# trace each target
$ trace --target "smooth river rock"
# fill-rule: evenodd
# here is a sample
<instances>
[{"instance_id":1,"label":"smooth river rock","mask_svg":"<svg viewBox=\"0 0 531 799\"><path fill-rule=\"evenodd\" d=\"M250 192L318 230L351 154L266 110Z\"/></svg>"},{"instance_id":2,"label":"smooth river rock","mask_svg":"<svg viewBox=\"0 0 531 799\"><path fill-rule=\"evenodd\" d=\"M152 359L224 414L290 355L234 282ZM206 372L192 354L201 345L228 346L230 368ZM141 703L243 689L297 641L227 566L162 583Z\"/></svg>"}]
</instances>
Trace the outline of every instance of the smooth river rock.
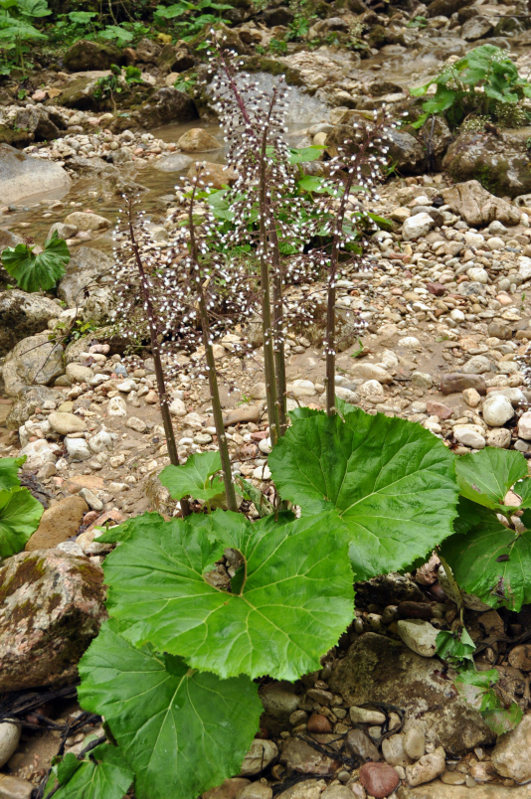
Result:
<instances>
[{"instance_id":1,"label":"smooth river rock","mask_svg":"<svg viewBox=\"0 0 531 799\"><path fill-rule=\"evenodd\" d=\"M53 196L59 197L65 194L70 188L71 180L66 171L59 165L47 159L30 157L9 145L0 143L0 195L3 204L16 204L31 198L35 199L45 194L49 199Z\"/></svg>"}]
</instances>

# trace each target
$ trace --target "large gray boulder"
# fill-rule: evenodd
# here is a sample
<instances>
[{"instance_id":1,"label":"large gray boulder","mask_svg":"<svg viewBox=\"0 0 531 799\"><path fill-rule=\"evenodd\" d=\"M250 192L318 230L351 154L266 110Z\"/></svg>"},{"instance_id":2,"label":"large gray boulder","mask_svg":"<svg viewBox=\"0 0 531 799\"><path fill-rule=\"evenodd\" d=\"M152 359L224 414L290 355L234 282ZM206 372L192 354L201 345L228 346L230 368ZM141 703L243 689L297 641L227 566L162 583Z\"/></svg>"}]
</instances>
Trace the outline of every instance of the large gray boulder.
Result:
<instances>
[{"instance_id":1,"label":"large gray boulder","mask_svg":"<svg viewBox=\"0 0 531 799\"><path fill-rule=\"evenodd\" d=\"M460 134L448 149L442 163L443 169L453 178L458 181L476 179L495 195L514 197L531 192L531 174L529 154L527 147L526 128L519 131L506 131L499 134L468 131Z\"/></svg>"},{"instance_id":2,"label":"large gray boulder","mask_svg":"<svg viewBox=\"0 0 531 799\"><path fill-rule=\"evenodd\" d=\"M198 118L197 110L193 102L186 94L171 87L164 87L155 91L143 106L133 116L142 127L150 129L172 122L187 122Z\"/></svg>"},{"instance_id":3,"label":"large gray boulder","mask_svg":"<svg viewBox=\"0 0 531 799\"><path fill-rule=\"evenodd\" d=\"M31 552L22 552L5 560L0 572L0 691L12 691L75 681L77 662L90 642L96 635L105 616L103 578L102 569L87 558L63 553L56 550L35 550Z\"/></svg>"},{"instance_id":4,"label":"large gray boulder","mask_svg":"<svg viewBox=\"0 0 531 799\"><path fill-rule=\"evenodd\" d=\"M0 355L4 355L8 352L22 339L47 329L48 321L59 316L62 311L61 307L55 302L47 297L36 294L30 294L18 289L12 289L0 293Z\"/></svg>"},{"instance_id":5,"label":"large gray boulder","mask_svg":"<svg viewBox=\"0 0 531 799\"><path fill-rule=\"evenodd\" d=\"M423 657L411 651L401 643L384 636L373 633L366 633L358 638L350 647L346 656L335 664L329 681L330 690L340 694L349 705L361 705L372 702L389 703L405 709L405 725L411 720L423 727L427 741L435 747L443 746L447 753L457 755L474 747L492 743L495 738L479 713L458 695L451 680L442 675L441 662L436 658Z\"/></svg>"},{"instance_id":6,"label":"large gray boulder","mask_svg":"<svg viewBox=\"0 0 531 799\"><path fill-rule=\"evenodd\" d=\"M63 359L63 345L50 340L48 332L42 332L21 340L6 356L3 367L4 391L9 396L16 396L28 386L33 384L47 385L64 372Z\"/></svg>"},{"instance_id":7,"label":"large gray boulder","mask_svg":"<svg viewBox=\"0 0 531 799\"><path fill-rule=\"evenodd\" d=\"M46 195L48 199L62 196L70 189L71 179L63 168L57 164L45 159L31 157L6 144L0 144L0 195L3 204L15 204L32 198L36 200L40 196Z\"/></svg>"}]
</instances>

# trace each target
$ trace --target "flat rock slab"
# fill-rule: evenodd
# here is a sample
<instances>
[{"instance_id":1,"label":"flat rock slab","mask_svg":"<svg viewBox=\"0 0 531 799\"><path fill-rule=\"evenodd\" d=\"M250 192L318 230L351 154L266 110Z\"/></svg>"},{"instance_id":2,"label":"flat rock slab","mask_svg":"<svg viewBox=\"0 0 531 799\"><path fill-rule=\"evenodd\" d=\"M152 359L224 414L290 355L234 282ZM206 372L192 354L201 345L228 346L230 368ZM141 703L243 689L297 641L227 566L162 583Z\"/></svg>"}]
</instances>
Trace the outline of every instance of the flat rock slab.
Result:
<instances>
[{"instance_id":1,"label":"flat rock slab","mask_svg":"<svg viewBox=\"0 0 531 799\"><path fill-rule=\"evenodd\" d=\"M87 558L70 555L52 550L36 550L32 552L22 552L7 559L0 571L0 691L11 691L69 682L76 678L77 662L98 630L101 622L105 617L103 579L102 569Z\"/></svg>"},{"instance_id":2,"label":"flat rock slab","mask_svg":"<svg viewBox=\"0 0 531 799\"><path fill-rule=\"evenodd\" d=\"M32 197L36 199L45 194L49 197L51 195L62 196L68 191L71 185L71 179L65 170L54 162L40 158L33 158L6 144L0 144L0 195L4 204L15 204Z\"/></svg>"},{"instance_id":3,"label":"flat rock slab","mask_svg":"<svg viewBox=\"0 0 531 799\"><path fill-rule=\"evenodd\" d=\"M442 747L450 754L459 754L474 747L494 742L493 735L479 713L459 697L450 679L442 675L441 662L436 658L421 657L394 640L374 633L366 633L358 638L349 649L347 655L334 666L329 682L330 690L340 694L348 705L360 705L373 702L382 702L396 705L406 710L406 719L414 719L416 725L422 725L428 743Z\"/></svg>"},{"instance_id":4,"label":"flat rock slab","mask_svg":"<svg viewBox=\"0 0 531 799\"><path fill-rule=\"evenodd\" d=\"M472 787L447 785L437 780L424 785L411 788L403 785L398 788L396 792L398 799L531 799L531 784L517 787L507 787L499 785L477 785Z\"/></svg>"},{"instance_id":5,"label":"flat rock slab","mask_svg":"<svg viewBox=\"0 0 531 799\"><path fill-rule=\"evenodd\" d=\"M71 495L63 498L44 511L39 526L27 542L25 549L29 551L44 549L51 549L77 533L83 518L84 513L88 511L88 505L80 495Z\"/></svg>"},{"instance_id":6,"label":"flat rock slab","mask_svg":"<svg viewBox=\"0 0 531 799\"><path fill-rule=\"evenodd\" d=\"M446 203L470 225L483 227L496 219L506 225L518 225L520 218L520 211L509 202L488 192L477 180L470 180L455 185L442 191L442 195Z\"/></svg>"}]
</instances>

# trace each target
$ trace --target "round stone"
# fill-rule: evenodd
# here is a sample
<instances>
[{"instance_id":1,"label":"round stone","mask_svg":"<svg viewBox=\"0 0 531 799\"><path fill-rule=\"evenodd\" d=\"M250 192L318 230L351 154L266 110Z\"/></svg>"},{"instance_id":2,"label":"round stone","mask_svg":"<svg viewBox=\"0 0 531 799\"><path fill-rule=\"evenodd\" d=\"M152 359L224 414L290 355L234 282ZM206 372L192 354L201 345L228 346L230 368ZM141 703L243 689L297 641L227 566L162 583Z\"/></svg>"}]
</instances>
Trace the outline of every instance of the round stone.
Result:
<instances>
[{"instance_id":1,"label":"round stone","mask_svg":"<svg viewBox=\"0 0 531 799\"><path fill-rule=\"evenodd\" d=\"M503 239L499 237L492 237L486 240L487 246L490 250L494 251L499 250L503 250L505 247L505 243Z\"/></svg>"},{"instance_id":2,"label":"round stone","mask_svg":"<svg viewBox=\"0 0 531 799\"><path fill-rule=\"evenodd\" d=\"M520 418L518 425L518 433L519 437L527 441L531 441L531 411L526 411Z\"/></svg>"},{"instance_id":3,"label":"round stone","mask_svg":"<svg viewBox=\"0 0 531 799\"><path fill-rule=\"evenodd\" d=\"M186 414L186 408L185 404L183 400L179 398L174 398L168 407L170 412L173 416L184 417Z\"/></svg>"},{"instance_id":4,"label":"round stone","mask_svg":"<svg viewBox=\"0 0 531 799\"><path fill-rule=\"evenodd\" d=\"M382 740L382 753L386 762L392 766L401 765L407 765L409 761L404 749L404 740L403 736L399 734L396 734Z\"/></svg>"},{"instance_id":5,"label":"round stone","mask_svg":"<svg viewBox=\"0 0 531 799\"><path fill-rule=\"evenodd\" d=\"M402 235L405 240L415 240L428 233L435 224L434 220L427 212L421 212L406 219L402 228Z\"/></svg>"},{"instance_id":6,"label":"round stone","mask_svg":"<svg viewBox=\"0 0 531 799\"><path fill-rule=\"evenodd\" d=\"M390 795L398 785L400 781L400 777L395 769L387 763L375 762L367 762L360 769L359 776L360 782L369 794L378 799L384 799Z\"/></svg>"},{"instance_id":7,"label":"round stone","mask_svg":"<svg viewBox=\"0 0 531 799\"><path fill-rule=\"evenodd\" d=\"M4 765L11 757L17 749L21 733L21 728L19 724L8 722L0 723L0 767Z\"/></svg>"},{"instance_id":8,"label":"round stone","mask_svg":"<svg viewBox=\"0 0 531 799\"><path fill-rule=\"evenodd\" d=\"M314 383L312 381L305 379L297 379L287 388L295 397L299 398L307 396L311 396L315 395L316 391Z\"/></svg>"},{"instance_id":9,"label":"round stone","mask_svg":"<svg viewBox=\"0 0 531 799\"><path fill-rule=\"evenodd\" d=\"M495 428L487 432L486 439L487 446L507 449L510 445L511 441L511 431L503 427Z\"/></svg>"},{"instance_id":10,"label":"round stone","mask_svg":"<svg viewBox=\"0 0 531 799\"><path fill-rule=\"evenodd\" d=\"M86 440L82 438L76 438L66 437L64 441L67 453L71 461L83 461L91 457L91 452Z\"/></svg>"},{"instance_id":11,"label":"round stone","mask_svg":"<svg viewBox=\"0 0 531 799\"><path fill-rule=\"evenodd\" d=\"M49 415L48 420L52 429L53 430L61 435L67 435L72 433L85 431L86 425L83 419L71 413L63 412L53 412Z\"/></svg>"},{"instance_id":12,"label":"round stone","mask_svg":"<svg viewBox=\"0 0 531 799\"><path fill-rule=\"evenodd\" d=\"M414 762L424 755L425 749L425 735L423 730L420 726L412 725L404 734L404 749L406 753Z\"/></svg>"},{"instance_id":13,"label":"round stone","mask_svg":"<svg viewBox=\"0 0 531 799\"><path fill-rule=\"evenodd\" d=\"M473 230L470 230L465 233L464 238L465 242L469 247L473 247L477 248L481 247L485 244L485 240L483 235Z\"/></svg>"},{"instance_id":14,"label":"round stone","mask_svg":"<svg viewBox=\"0 0 531 799\"><path fill-rule=\"evenodd\" d=\"M485 355L477 355L471 357L464 365L462 368L462 372L466 374L473 374L478 375L491 371L491 362Z\"/></svg>"},{"instance_id":15,"label":"round stone","mask_svg":"<svg viewBox=\"0 0 531 799\"><path fill-rule=\"evenodd\" d=\"M241 767L240 774L244 776L251 776L262 772L278 755L278 747L273 741L266 739L254 739L249 750L244 759Z\"/></svg>"},{"instance_id":16,"label":"round stone","mask_svg":"<svg viewBox=\"0 0 531 799\"><path fill-rule=\"evenodd\" d=\"M89 367L74 362L66 365L66 369L65 371L68 378L75 383L80 383L87 382L93 377L93 370Z\"/></svg>"},{"instance_id":17,"label":"round stone","mask_svg":"<svg viewBox=\"0 0 531 799\"><path fill-rule=\"evenodd\" d=\"M117 395L111 398L107 408L107 412L109 416L123 417L127 416L127 406L125 401L122 397Z\"/></svg>"},{"instance_id":18,"label":"round stone","mask_svg":"<svg viewBox=\"0 0 531 799\"><path fill-rule=\"evenodd\" d=\"M486 441L482 430L478 425L470 424L457 424L453 429L454 436L458 442L474 449L483 449L486 445Z\"/></svg>"},{"instance_id":19,"label":"round stone","mask_svg":"<svg viewBox=\"0 0 531 799\"><path fill-rule=\"evenodd\" d=\"M436 650L436 641L439 631L427 621L420 619L405 619L397 621L397 631L399 636L409 649L424 657L434 657Z\"/></svg>"},{"instance_id":20,"label":"round stone","mask_svg":"<svg viewBox=\"0 0 531 799\"><path fill-rule=\"evenodd\" d=\"M358 391L360 397L370 402L379 403L385 398L385 393L381 384L377 380L373 379L372 380L368 380L359 386Z\"/></svg>"},{"instance_id":21,"label":"round stone","mask_svg":"<svg viewBox=\"0 0 531 799\"><path fill-rule=\"evenodd\" d=\"M308 732L319 733L328 733L332 732L332 727L330 722L327 717L322 714L318 713L313 713L310 717L307 722L307 728Z\"/></svg>"},{"instance_id":22,"label":"round stone","mask_svg":"<svg viewBox=\"0 0 531 799\"><path fill-rule=\"evenodd\" d=\"M487 271L481 267L472 267L467 270L467 275L471 281L478 282L483 284L487 284L489 280Z\"/></svg>"},{"instance_id":23,"label":"round stone","mask_svg":"<svg viewBox=\"0 0 531 799\"><path fill-rule=\"evenodd\" d=\"M514 410L510 401L505 396L498 394L493 394L483 402L482 411L484 421L491 427L501 427L514 416Z\"/></svg>"}]
</instances>

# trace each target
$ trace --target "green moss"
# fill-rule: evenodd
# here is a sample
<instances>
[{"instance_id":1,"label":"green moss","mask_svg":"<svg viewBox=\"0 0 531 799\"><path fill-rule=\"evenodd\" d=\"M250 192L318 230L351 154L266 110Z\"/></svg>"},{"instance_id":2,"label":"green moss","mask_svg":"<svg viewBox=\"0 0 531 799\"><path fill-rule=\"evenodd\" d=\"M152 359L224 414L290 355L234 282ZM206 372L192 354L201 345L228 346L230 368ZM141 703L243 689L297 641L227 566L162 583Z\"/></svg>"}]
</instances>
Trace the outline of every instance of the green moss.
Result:
<instances>
[{"instance_id":1,"label":"green moss","mask_svg":"<svg viewBox=\"0 0 531 799\"><path fill-rule=\"evenodd\" d=\"M10 614L10 624L15 626L24 621L27 629L31 629L33 626L33 618L35 610L34 606L30 600L16 605L12 610Z\"/></svg>"},{"instance_id":2,"label":"green moss","mask_svg":"<svg viewBox=\"0 0 531 799\"><path fill-rule=\"evenodd\" d=\"M55 609L60 603L62 598L60 594L52 594L48 600L47 609L47 613L52 614Z\"/></svg>"},{"instance_id":3,"label":"green moss","mask_svg":"<svg viewBox=\"0 0 531 799\"><path fill-rule=\"evenodd\" d=\"M18 144L26 144L30 139L27 131L5 125L0 125L0 142L14 146Z\"/></svg>"},{"instance_id":4,"label":"green moss","mask_svg":"<svg viewBox=\"0 0 531 799\"><path fill-rule=\"evenodd\" d=\"M38 581L45 574L45 568L43 558L37 555L27 555L22 561L11 578L3 582L0 586L0 605L9 596L13 594L24 585ZM6 570L10 566L5 566Z\"/></svg>"},{"instance_id":5,"label":"green moss","mask_svg":"<svg viewBox=\"0 0 531 799\"><path fill-rule=\"evenodd\" d=\"M302 86L303 82L298 71L277 60L258 55L254 55L245 59L245 69L250 72L265 72L274 75L284 75L287 83L291 85Z\"/></svg>"}]
</instances>

